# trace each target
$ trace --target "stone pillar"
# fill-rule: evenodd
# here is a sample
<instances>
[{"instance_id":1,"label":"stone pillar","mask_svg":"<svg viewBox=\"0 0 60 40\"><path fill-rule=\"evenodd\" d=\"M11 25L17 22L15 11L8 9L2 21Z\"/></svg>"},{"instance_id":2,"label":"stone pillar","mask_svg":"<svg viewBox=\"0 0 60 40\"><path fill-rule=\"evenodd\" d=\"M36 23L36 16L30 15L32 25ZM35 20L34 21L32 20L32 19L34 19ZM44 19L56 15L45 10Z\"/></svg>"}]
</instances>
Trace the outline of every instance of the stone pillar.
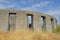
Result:
<instances>
[{"instance_id":1,"label":"stone pillar","mask_svg":"<svg viewBox=\"0 0 60 40\"><path fill-rule=\"evenodd\" d=\"M41 24L41 16L39 14L35 14L34 16L33 14L33 23L34 31L38 31L36 32L41 31L42 31L41 26L40 22Z\"/></svg>"},{"instance_id":2,"label":"stone pillar","mask_svg":"<svg viewBox=\"0 0 60 40\"><path fill-rule=\"evenodd\" d=\"M51 20L52 19L48 16L46 16L46 28L47 32L52 32Z\"/></svg>"},{"instance_id":3,"label":"stone pillar","mask_svg":"<svg viewBox=\"0 0 60 40\"><path fill-rule=\"evenodd\" d=\"M8 30L8 19L9 15L8 12L2 12L1 17L1 27L3 31L3 32L7 32Z\"/></svg>"},{"instance_id":4,"label":"stone pillar","mask_svg":"<svg viewBox=\"0 0 60 40\"><path fill-rule=\"evenodd\" d=\"M17 12L16 23L16 29L26 29L27 27L27 14L24 12L19 12L18 14Z\"/></svg>"},{"instance_id":5,"label":"stone pillar","mask_svg":"<svg viewBox=\"0 0 60 40\"><path fill-rule=\"evenodd\" d=\"M54 30L56 30L57 26L57 21L54 17L53 19L53 24L54 22L53 26L54 24Z\"/></svg>"}]
</instances>

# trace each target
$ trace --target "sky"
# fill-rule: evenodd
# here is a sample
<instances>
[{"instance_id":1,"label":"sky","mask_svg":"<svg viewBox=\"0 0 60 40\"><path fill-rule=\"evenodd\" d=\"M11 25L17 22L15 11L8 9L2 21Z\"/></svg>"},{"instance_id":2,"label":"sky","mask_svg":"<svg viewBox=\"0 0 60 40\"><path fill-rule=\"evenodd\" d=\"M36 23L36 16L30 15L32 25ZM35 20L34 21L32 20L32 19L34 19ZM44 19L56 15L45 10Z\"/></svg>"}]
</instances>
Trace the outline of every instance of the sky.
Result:
<instances>
[{"instance_id":1,"label":"sky","mask_svg":"<svg viewBox=\"0 0 60 40\"><path fill-rule=\"evenodd\" d=\"M0 0L0 9L7 9L20 10L29 10L39 12L50 15L54 16L57 20L59 25L60 23L60 0Z\"/></svg>"}]
</instances>

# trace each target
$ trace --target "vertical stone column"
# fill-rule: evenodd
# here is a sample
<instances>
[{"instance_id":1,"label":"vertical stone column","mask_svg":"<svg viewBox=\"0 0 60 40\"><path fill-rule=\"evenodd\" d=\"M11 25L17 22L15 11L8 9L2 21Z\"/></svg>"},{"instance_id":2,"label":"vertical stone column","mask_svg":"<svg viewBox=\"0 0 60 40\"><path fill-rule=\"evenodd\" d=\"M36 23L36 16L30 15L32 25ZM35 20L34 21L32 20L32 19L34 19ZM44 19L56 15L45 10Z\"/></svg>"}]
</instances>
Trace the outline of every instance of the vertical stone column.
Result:
<instances>
[{"instance_id":1,"label":"vertical stone column","mask_svg":"<svg viewBox=\"0 0 60 40\"><path fill-rule=\"evenodd\" d=\"M18 14L17 12L16 23L16 29L26 29L27 27L27 14L23 12L19 12Z\"/></svg>"},{"instance_id":2,"label":"vertical stone column","mask_svg":"<svg viewBox=\"0 0 60 40\"><path fill-rule=\"evenodd\" d=\"M3 31L3 32L7 32L8 30L8 19L9 15L8 14L10 13L6 12L2 12L1 17L1 27Z\"/></svg>"},{"instance_id":3,"label":"vertical stone column","mask_svg":"<svg viewBox=\"0 0 60 40\"><path fill-rule=\"evenodd\" d=\"M46 16L46 28L47 32L52 32L51 20L52 19L48 16Z\"/></svg>"},{"instance_id":4,"label":"vertical stone column","mask_svg":"<svg viewBox=\"0 0 60 40\"><path fill-rule=\"evenodd\" d=\"M53 19L53 24L54 22L53 26L54 24L54 30L56 30L57 26L57 21L54 17Z\"/></svg>"},{"instance_id":5,"label":"vertical stone column","mask_svg":"<svg viewBox=\"0 0 60 40\"><path fill-rule=\"evenodd\" d=\"M41 16L39 14L35 14L34 16L33 14L33 23L34 31L38 31L36 32L41 31L42 31L41 26L40 22L41 24Z\"/></svg>"},{"instance_id":6,"label":"vertical stone column","mask_svg":"<svg viewBox=\"0 0 60 40\"><path fill-rule=\"evenodd\" d=\"M16 13L16 26L15 30L20 29L20 13L18 13L20 12Z\"/></svg>"}]
</instances>

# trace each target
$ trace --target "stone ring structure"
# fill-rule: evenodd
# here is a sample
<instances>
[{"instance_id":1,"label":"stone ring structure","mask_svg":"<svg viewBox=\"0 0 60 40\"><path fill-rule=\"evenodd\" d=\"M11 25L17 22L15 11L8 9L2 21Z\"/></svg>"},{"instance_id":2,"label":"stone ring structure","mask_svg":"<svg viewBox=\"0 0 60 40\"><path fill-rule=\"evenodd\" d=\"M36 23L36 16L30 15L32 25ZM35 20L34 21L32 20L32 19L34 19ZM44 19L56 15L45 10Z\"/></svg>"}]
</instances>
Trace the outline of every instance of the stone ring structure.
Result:
<instances>
[{"instance_id":1,"label":"stone ring structure","mask_svg":"<svg viewBox=\"0 0 60 40\"><path fill-rule=\"evenodd\" d=\"M56 30L57 24L57 22L56 18L52 17L54 16L49 16L49 15L37 12L30 11L16 10L0 10L0 29L1 29L5 32L7 32L11 30L24 29L31 29L35 31L45 31L52 32L55 28Z\"/></svg>"}]
</instances>

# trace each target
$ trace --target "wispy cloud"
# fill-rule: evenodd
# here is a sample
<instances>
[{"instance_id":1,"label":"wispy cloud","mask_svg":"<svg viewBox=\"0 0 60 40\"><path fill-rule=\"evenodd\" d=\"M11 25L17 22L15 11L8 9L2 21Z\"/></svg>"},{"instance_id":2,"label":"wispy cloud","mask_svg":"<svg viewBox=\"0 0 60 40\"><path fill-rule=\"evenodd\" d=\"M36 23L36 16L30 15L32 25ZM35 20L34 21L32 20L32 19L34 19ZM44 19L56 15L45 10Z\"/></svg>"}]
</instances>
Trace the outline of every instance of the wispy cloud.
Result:
<instances>
[{"instance_id":1,"label":"wispy cloud","mask_svg":"<svg viewBox=\"0 0 60 40\"><path fill-rule=\"evenodd\" d=\"M49 1L44 1L46 2L42 2L34 4L31 6L23 8L20 9L22 10L34 10L38 8L39 7L40 8L49 4L51 2Z\"/></svg>"},{"instance_id":2,"label":"wispy cloud","mask_svg":"<svg viewBox=\"0 0 60 40\"><path fill-rule=\"evenodd\" d=\"M13 2L12 2L9 0L0 0L0 2L3 2L5 2L3 3L1 5L1 3L0 4L0 9L8 9L13 8L13 9L17 8L15 9L27 10L34 10L36 9L39 10L36 8L40 7L38 8L48 5L50 1L40 2L41 3L36 2L38 3L34 3L32 2L35 2L31 0L23 1L22 0L17 3ZM31 3L29 2L33 3L33 4L30 6L19 8L18 9L17 5L21 7L23 5L20 5L20 3L24 4ZM6 3L7 4L3 4L5 3Z\"/></svg>"},{"instance_id":3,"label":"wispy cloud","mask_svg":"<svg viewBox=\"0 0 60 40\"><path fill-rule=\"evenodd\" d=\"M53 15L59 15L60 13L60 9L58 10L50 10L46 13L48 14Z\"/></svg>"},{"instance_id":4,"label":"wispy cloud","mask_svg":"<svg viewBox=\"0 0 60 40\"><path fill-rule=\"evenodd\" d=\"M0 0L0 2L4 2L8 0Z\"/></svg>"},{"instance_id":5,"label":"wispy cloud","mask_svg":"<svg viewBox=\"0 0 60 40\"><path fill-rule=\"evenodd\" d=\"M25 0L21 0L17 3L19 3L19 2L23 4L27 4L28 2Z\"/></svg>"},{"instance_id":6,"label":"wispy cloud","mask_svg":"<svg viewBox=\"0 0 60 40\"><path fill-rule=\"evenodd\" d=\"M0 9L7 9L15 7L15 4L10 4L6 5L4 4L0 4Z\"/></svg>"}]
</instances>

